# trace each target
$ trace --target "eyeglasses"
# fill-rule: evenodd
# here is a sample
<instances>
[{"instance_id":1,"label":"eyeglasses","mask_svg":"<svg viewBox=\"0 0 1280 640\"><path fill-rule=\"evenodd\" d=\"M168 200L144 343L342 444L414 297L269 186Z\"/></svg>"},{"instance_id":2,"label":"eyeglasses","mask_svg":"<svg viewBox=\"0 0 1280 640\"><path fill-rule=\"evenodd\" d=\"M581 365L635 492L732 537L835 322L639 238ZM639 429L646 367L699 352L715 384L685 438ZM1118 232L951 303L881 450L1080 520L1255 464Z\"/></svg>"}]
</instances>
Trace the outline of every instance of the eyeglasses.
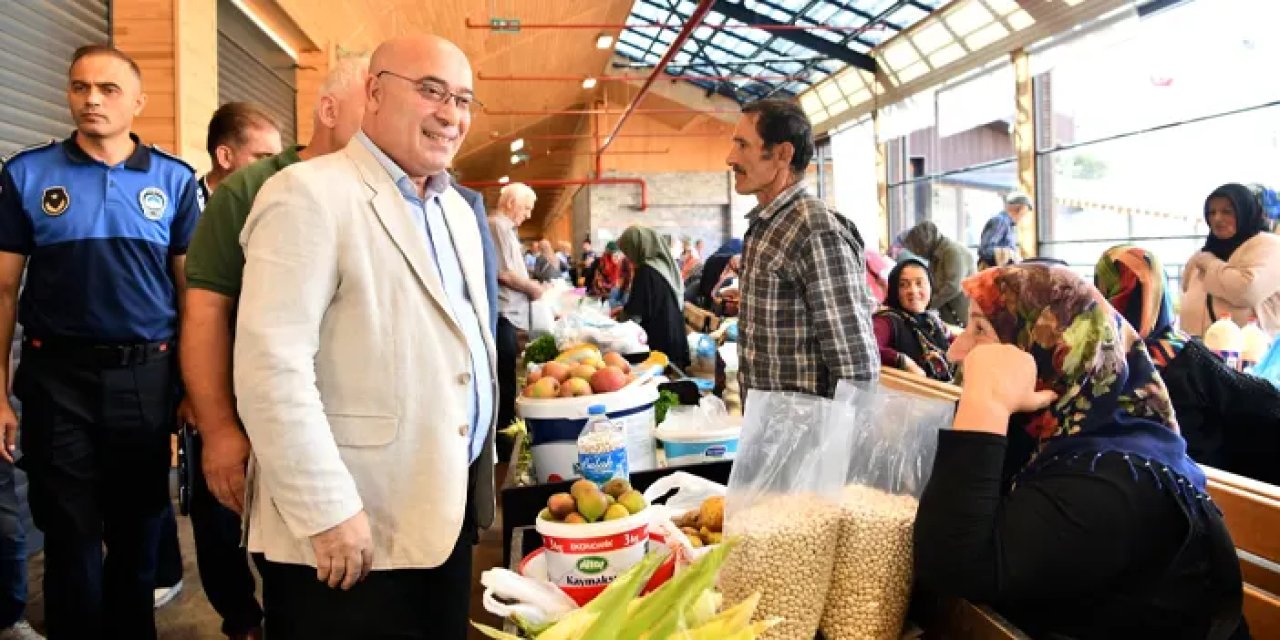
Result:
<instances>
[{"instance_id":1,"label":"eyeglasses","mask_svg":"<svg viewBox=\"0 0 1280 640\"><path fill-rule=\"evenodd\" d=\"M413 83L417 92L427 101L438 104L444 104L451 100L454 106L461 111L470 112L474 105L483 108L483 104L471 94L453 92L448 89L446 85L430 78L415 79L387 70L382 70L375 76L380 78L384 74Z\"/></svg>"}]
</instances>

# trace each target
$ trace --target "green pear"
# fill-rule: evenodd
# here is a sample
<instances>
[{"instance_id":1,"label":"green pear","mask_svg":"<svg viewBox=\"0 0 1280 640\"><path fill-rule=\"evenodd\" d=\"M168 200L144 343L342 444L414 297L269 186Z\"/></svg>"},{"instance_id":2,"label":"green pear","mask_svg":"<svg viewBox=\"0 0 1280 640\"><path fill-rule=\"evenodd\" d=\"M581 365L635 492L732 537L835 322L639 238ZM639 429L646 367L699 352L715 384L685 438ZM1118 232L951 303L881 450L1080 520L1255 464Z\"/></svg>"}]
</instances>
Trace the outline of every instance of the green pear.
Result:
<instances>
[{"instance_id":1,"label":"green pear","mask_svg":"<svg viewBox=\"0 0 1280 640\"><path fill-rule=\"evenodd\" d=\"M603 516L608 507L607 501L604 494L598 490L594 490L590 492L583 492L580 496L577 501L578 512L589 522L596 522Z\"/></svg>"},{"instance_id":2,"label":"green pear","mask_svg":"<svg viewBox=\"0 0 1280 640\"><path fill-rule=\"evenodd\" d=\"M623 494L618 500L618 504L622 505L632 514L636 514L643 510L648 506L642 494L634 489Z\"/></svg>"}]
</instances>

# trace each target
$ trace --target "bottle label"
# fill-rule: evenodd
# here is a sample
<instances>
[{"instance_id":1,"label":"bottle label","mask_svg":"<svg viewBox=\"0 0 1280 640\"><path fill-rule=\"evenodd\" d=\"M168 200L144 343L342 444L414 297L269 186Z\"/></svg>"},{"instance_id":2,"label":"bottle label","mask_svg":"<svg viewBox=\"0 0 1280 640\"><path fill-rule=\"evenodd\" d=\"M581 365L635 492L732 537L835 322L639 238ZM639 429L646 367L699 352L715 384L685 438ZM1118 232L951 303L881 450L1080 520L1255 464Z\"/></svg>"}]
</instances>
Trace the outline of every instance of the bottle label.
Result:
<instances>
[{"instance_id":1,"label":"bottle label","mask_svg":"<svg viewBox=\"0 0 1280 640\"><path fill-rule=\"evenodd\" d=\"M628 479L628 464L627 453L625 445L611 450L595 453L579 452L578 457L579 472L582 477L599 485L603 485L615 477Z\"/></svg>"}]
</instances>

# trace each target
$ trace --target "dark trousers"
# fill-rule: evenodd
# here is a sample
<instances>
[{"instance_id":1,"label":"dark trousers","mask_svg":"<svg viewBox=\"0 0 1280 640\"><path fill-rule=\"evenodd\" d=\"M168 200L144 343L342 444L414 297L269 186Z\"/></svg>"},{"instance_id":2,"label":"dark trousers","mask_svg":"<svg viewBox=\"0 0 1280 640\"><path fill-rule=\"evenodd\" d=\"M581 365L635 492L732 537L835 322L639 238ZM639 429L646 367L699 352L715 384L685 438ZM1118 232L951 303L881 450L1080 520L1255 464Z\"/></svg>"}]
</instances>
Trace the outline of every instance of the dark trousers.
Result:
<instances>
[{"instance_id":1,"label":"dark trousers","mask_svg":"<svg viewBox=\"0 0 1280 640\"><path fill-rule=\"evenodd\" d=\"M0 629L8 628L22 619L27 599L27 578L26 533L22 520L22 514L17 489L17 474L21 472L8 462L0 460Z\"/></svg>"},{"instance_id":2,"label":"dark trousers","mask_svg":"<svg viewBox=\"0 0 1280 640\"><path fill-rule=\"evenodd\" d=\"M517 350L518 346L517 329L509 320L500 316L498 320L496 339L497 370L498 376L499 396L497 428L502 431L515 420L515 399L519 392L517 387L516 364L518 356ZM510 439L500 435L498 441L498 456L501 461L508 461L513 444Z\"/></svg>"},{"instance_id":3,"label":"dark trousers","mask_svg":"<svg viewBox=\"0 0 1280 640\"><path fill-rule=\"evenodd\" d=\"M156 577L156 588L162 588L173 587L183 579L183 570L178 529L175 510L170 502L166 507L161 517L161 527L157 560Z\"/></svg>"},{"instance_id":4,"label":"dark trousers","mask_svg":"<svg viewBox=\"0 0 1280 640\"><path fill-rule=\"evenodd\" d=\"M48 637L52 640L109 638L154 639L153 595L156 559L164 510L169 503L168 476L171 426L173 422L176 366L168 351L114 366L64 348L56 351L25 345L13 389L23 405L21 437L24 454L20 465L29 475L31 507L36 525L45 532L45 607Z\"/></svg>"},{"instance_id":5,"label":"dark trousers","mask_svg":"<svg viewBox=\"0 0 1280 640\"><path fill-rule=\"evenodd\" d=\"M222 632L227 635L243 634L261 625L263 613L255 595L256 583L250 568L248 554L241 545L241 521L238 515L218 502L211 492L202 472L193 474L194 482L191 488L190 516L194 535L199 572L205 593L213 607L223 619ZM200 464L202 449L201 438L195 436L189 453L192 464Z\"/></svg>"},{"instance_id":6,"label":"dark trousers","mask_svg":"<svg viewBox=\"0 0 1280 640\"><path fill-rule=\"evenodd\" d=\"M272 640L464 640L468 637L473 545L475 538L475 524L468 504L467 513L451 554L441 566L430 569L405 569L374 571L350 590L333 589L317 580L315 567L269 562L260 554L253 555L263 581L266 637Z\"/></svg>"}]
</instances>

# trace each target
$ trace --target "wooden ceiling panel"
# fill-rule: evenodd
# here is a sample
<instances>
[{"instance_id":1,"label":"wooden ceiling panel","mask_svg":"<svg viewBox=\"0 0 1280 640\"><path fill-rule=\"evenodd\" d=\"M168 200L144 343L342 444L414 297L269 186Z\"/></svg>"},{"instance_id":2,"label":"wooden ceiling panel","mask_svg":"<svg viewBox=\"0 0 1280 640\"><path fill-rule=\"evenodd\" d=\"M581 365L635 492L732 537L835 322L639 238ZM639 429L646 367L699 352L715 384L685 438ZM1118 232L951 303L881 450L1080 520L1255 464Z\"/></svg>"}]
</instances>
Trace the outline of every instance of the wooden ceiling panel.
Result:
<instances>
[{"instance_id":1,"label":"wooden ceiling panel","mask_svg":"<svg viewBox=\"0 0 1280 640\"><path fill-rule=\"evenodd\" d=\"M466 20L485 23L491 17L517 18L526 23L622 23L630 13L634 0L592 0L588 2L568 2L561 0L377 0L275 0L320 47L338 47L350 51L371 51L378 43L390 37L414 33L433 33L457 43L469 56L474 72L490 75L562 74L588 76L603 72L612 52L595 49L596 31L579 29L556 30L539 29L510 34L466 27ZM575 82L518 82L476 81L476 94L489 110L561 109L572 103L589 101L590 93ZM541 116L490 116L480 110L473 119L473 131L519 130L539 121ZM464 156L486 140L472 133L462 147ZM490 16L491 6L497 6L498 15Z\"/></svg>"},{"instance_id":2,"label":"wooden ceiling panel","mask_svg":"<svg viewBox=\"0 0 1280 640\"><path fill-rule=\"evenodd\" d=\"M619 112L637 92L648 72L635 71L636 81L602 83L594 90L584 90L577 81L483 80L478 76L558 75L583 77L628 72L610 68L611 51L595 49L595 29L533 29L511 34L466 28L466 20L481 24L493 17L516 18L525 23L624 23L635 0L251 0L256 3L275 2L322 51L368 52L390 37L415 33L433 33L457 43L467 54L477 75L475 92L486 108L477 112L454 167L463 181L493 181L505 175L513 181L576 179L593 175L595 140L587 136L597 126L601 135L611 132L618 115L594 116L564 114L492 115L486 111L558 111L604 104ZM728 113L701 115L691 112L632 116L624 134L718 132L737 119L736 103L720 95L708 97L704 89L665 77L653 85L641 109L725 109ZM705 138L692 138L681 145L677 138L617 139L611 149L633 153L674 147L672 155L631 155L605 156L604 170L699 170L700 162L716 168L723 153L719 140L709 147ZM536 188L539 198L530 227L537 229L570 209L577 186ZM510 135L577 134L585 137L561 140L527 140L524 149L531 161L511 166ZM487 189L486 200L495 205L497 189Z\"/></svg>"}]
</instances>

